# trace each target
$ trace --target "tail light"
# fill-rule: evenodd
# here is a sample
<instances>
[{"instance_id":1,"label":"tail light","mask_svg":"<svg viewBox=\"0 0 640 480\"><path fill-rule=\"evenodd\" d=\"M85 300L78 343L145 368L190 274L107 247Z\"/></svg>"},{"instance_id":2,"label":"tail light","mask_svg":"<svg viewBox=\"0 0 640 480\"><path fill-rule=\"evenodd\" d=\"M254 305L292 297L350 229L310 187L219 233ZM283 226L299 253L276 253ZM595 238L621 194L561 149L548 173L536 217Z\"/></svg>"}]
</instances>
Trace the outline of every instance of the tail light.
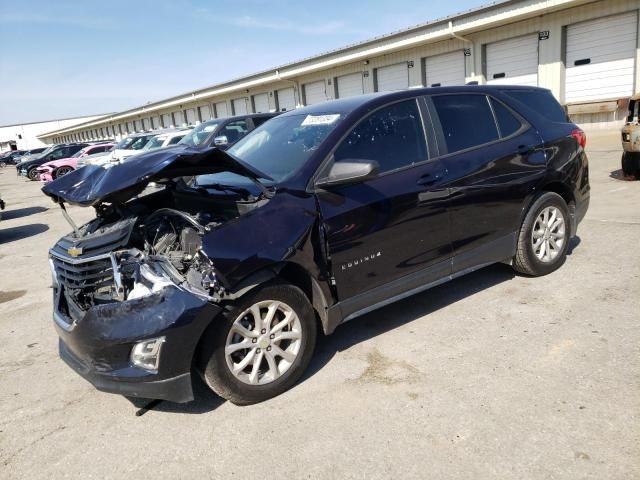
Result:
<instances>
[{"instance_id":1,"label":"tail light","mask_svg":"<svg viewBox=\"0 0 640 480\"><path fill-rule=\"evenodd\" d=\"M584 149L586 145L587 140L585 132L579 128L575 128L571 133L570 136L574 138L579 145Z\"/></svg>"}]
</instances>

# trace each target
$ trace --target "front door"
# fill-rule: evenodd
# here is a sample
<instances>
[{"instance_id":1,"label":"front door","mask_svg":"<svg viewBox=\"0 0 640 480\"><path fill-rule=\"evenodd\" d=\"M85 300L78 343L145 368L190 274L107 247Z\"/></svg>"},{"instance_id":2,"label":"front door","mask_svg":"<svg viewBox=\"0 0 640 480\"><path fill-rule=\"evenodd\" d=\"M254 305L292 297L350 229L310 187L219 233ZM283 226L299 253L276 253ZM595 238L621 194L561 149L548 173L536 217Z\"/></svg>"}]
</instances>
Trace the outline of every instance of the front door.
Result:
<instances>
[{"instance_id":1,"label":"front door","mask_svg":"<svg viewBox=\"0 0 640 480\"><path fill-rule=\"evenodd\" d=\"M317 195L327 239L328 251L339 300L343 301L380 286L396 281L396 286L388 291L398 292L404 277L443 262L445 270L443 274L449 273L447 260L451 254L449 235L449 220L446 204L446 190L439 185L444 175L439 161L429 159L423 119L416 99L410 99L376 110L360 121L334 152L334 161L373 160L379 164L379 174L374 178L357 183L320 190Z\"/></svg>"}]
</instances>

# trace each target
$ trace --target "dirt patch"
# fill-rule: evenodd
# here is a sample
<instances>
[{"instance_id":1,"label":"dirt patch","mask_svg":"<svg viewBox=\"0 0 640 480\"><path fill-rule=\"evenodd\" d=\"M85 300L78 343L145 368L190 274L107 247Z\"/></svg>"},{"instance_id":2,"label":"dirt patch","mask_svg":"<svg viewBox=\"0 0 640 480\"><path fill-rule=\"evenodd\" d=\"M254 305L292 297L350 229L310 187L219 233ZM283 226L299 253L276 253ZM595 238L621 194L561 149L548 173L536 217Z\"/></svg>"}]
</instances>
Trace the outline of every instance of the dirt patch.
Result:
<instances>
[{"instance_id":1,"label":"dirt patch","mask_svg":"<svg viewBox=\"0 0 640 480\"><path fill-rule=\"evenodd\" d=\"M422 374L416 367L403 360L394 360L382 354L376 348L367 354L367 358L368 366L362 374L355 381L359 383L375 383L387 385L392 385L402 383L412 384L419 380Z\"/></svg>"},{"instance_id":2,"label":"dirt patch","mask_svg":"<svg viewBox=\"0 0 640 480\"><path fill-rule=\"evenodd\" d=\"M26 290L17 290L15 291L0 291L0 304L14 300L23 296L26 294Z\"/></svg>"}]
</instances>

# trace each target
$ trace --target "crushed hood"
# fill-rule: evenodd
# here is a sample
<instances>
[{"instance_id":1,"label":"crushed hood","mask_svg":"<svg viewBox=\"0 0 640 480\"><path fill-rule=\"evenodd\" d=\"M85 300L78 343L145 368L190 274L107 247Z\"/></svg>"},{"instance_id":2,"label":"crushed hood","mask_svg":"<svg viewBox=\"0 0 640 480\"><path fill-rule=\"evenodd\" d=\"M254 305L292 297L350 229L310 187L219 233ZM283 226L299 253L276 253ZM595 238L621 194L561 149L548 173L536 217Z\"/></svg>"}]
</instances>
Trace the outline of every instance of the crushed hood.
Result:
<instances>
[{"instance_id":1,"label":"crushed hood","mask_svg":"<svg viewBox=\"0 0 640 480\"><path fill-rule=\"evenodd\" d=\"M230 172L255 180L262 178L270 180L270 177L242 161L223 151L216 148L211 148L204 150L186 146L178 146L137 155L119 164L102 166L98 165L88 165L65 175L43 187L42 191L58 203L63 201L72 204L83 206L95 206L103 202L114 203L123 203L142 192L150 182L162 182L178 177Z\"/></svg>"}]
</instances>

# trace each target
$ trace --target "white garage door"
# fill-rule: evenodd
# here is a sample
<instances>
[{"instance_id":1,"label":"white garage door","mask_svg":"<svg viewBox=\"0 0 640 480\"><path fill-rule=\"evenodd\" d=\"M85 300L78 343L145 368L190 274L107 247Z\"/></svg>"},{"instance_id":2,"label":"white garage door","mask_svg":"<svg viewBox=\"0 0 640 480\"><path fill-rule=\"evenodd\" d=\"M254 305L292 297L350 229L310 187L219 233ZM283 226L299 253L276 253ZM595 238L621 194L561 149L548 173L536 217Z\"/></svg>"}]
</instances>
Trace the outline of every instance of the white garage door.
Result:
<instances>
[{"instance_id":1,"label":"white garage door","mask_svg":"<svg viewBox=\"0 0 640 480\"><path fill-rule=\"evenodd\" d=\"M227 104L225 101L221 102L215 103L215 108L216 118L224 118L229 116Z\"/></svg>"},{"instance_id":2,"label":"white garage door","mask_svg":"<svg viewBox=\"0 0 640 480\"><path fill-rule=\"evenodd\" d=\"M211 107L208 105L204 105L199 107L200 117L203 122L213 118L212 112L211 111Z\"/></svg>"},{"instance_id":3,"label":"white garage door","mask_svg":"<svg viewBox=\"0 0 640 480\"><path fill-rule=\"evenodd\" d=\"M173 124L172 119L170 114L162 114L161 118L162 120L162 127L167 128L171 126Z\"/></svg>"},{"instance_id":4,"label":"white garage door","mask_svg":"<svg viewBox=\"0 0 640 480\"><path fill-rule=\"evenodd\" d=\"M637 36L637 16L635 12L627 14L607 17L596 20L568 26L567 34L565 99L567 103L592 100L613 99L633 95L635 59Z\"/></svg>"},{"instance_id":5,"label":"white garage door","mask_svg":"<svg viewBox=\"0 0 640 480\"><path fill-rule=\"evenodd\" d=\"M269 112L270 108L269 107L269 98L267 93L263 93L261 94L257 94L253 96L254 112L257 113L262 113Z\"/></svg>"},{"instance_id":6,"label":"white garage door","mask_svg":"<svg viewBox=\"0 0 640 480\"><path fill-rule=\"evenodd\" d=\"M278 111L286 111L294 109L296 104L294 88L284 88L286 89L281 89L276 92L278 104Z\"/></svg>"},{"instance_id":7,"label":"white garage door","mask_svg":"<svg viewBox=\"0 0 640 480\"><path fill-rule=\"evenodd\" d=\"M177 128L181 126L185 123L184 116L182 111L178 111L173 113L174 124Z\"/></svg>"},{"instance_id":8,"label":"white garage door","mask_svg":"<svg viewBox=\"0 0 640 480\"><path fill-rule=\"evenodd\" d=\"M151 125L150 120L149 118L144 118L143 121L143 127L145 131L147 131L151 129Z\"/></svg>"},{"instance_id":9,"label":"white garage door","mask_svg":"<svg viewBox=\"0 0 640 480\"><path fill-rule=\"evenodd\" d=\"M364 94L363 83L363 76L361 72L337 77L336 79L338 98L346 98Z\"/></svg>"},{"instance_id":10,"label":"white garage door","mask_svg":"<svg viewBox=\"0 0 640 480\"><path fill-rule=\"evenodd\" d=\"M499 84L533 86L538 86L538 33L488 44L486 50L487 84Z\"/></svg>"},{"instance_id":11,"label":"white garage door","mask_svg":"<svg viewBox=\"0 0 640 480\"><path fill-rule=\"evenodd\" d=\"M425 86L432 87L460 85L464 85L465 81L465 74L464 55L462 50L445 54L429 57L425 59L425 65L426 81Z\"/></svg>"},{"instance_id":12,"label":"white garage door","mask_svg":"<svg viewBox=\"0 0 640 480\"><path fill-rule=\"evenodd\" d=\"M305 101L305 105L311 105L322 102L326 101L328 99L326 97L325 84L324 80L310 83L303 85L304 95Z\"/></svg>"},{"instance_id":13,"label":"white garage door","mask_svg":"<svg viewBox=\"0 0 640 480\"><path fill-rule=\"evenodd\" d=\"M195 108L191 108L186 110L186 120L189 125L193 125L197 122L197 117Z\"/></svg>"},{"instance_id":14,"label":"white garage door","mask_svg":"<svg viewBox=\"0 0 640 480\"><path fill-rule=\"evenodd\" d=\"M152 127L153 129L157 129L160 128L160 117L156 116L152 117Z\"/></svg>"},{"instance_id":15,"label":"white garage door","mask_svg":"<svg viewBox=\"0 0 640 480\"><path fill-rule=\"evenodd\" d=\"M377 92L407 89L409 85L409 72L407 63L403 62L404 63L379 68L376 70Z\"/></svg>"},{"instance_id":16,"label":"white garage door","mask_svg":"<svg viewBox=\"0 0 640 480\"><path fill-rule=\"evenodd\" d=\"M248 113L247 100L246 96L242 98L234 99L232 101L233 111L234 115L243 115Z\"/></svg>"}]
</instances>

